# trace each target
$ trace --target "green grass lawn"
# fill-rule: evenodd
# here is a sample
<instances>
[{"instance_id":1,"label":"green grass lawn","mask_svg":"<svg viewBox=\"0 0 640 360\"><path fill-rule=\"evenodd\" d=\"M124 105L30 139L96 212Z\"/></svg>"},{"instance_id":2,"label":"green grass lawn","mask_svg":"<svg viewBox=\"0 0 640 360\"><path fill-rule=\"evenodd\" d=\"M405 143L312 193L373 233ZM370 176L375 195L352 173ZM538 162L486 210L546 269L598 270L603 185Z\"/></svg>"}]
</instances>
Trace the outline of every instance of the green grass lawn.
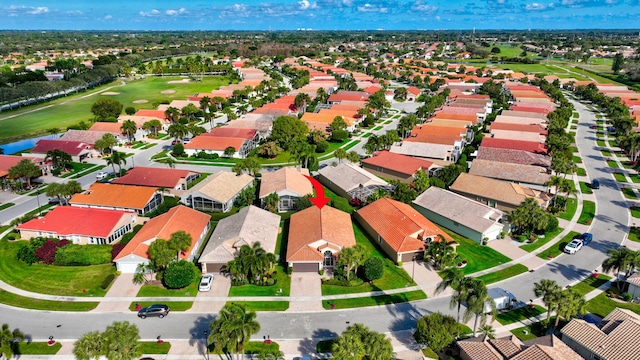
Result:
<instances>
[{"instance_id":1,"label":"green grass lawn","mask_svg":"<svg viewBox=\"0 0 640 360\"><path fill-rule=\"evenodd\" d=\"M639 174L629 174L629 176L634 183L640 183L640 176L637 175Z\"/></svg>"},{"instance_id":2,"label":"green grass lawn","mask_svg":"<svg viewBox=\"0 0 640 360\"><path fill-rule=\"evenodd\" d=\"M5 203L1 205L0 206L0 211L8 208L15 205L14 203Z\"/></svg>"},{"instance_id":3,"label":"green grass lawn","mask_svg":"<svg viewBox=\"0 0 640 360\"><path fill-rule=\"evenodd\" d=\"M633 169L635 166L635 164L629 161L623 161L622 164L623 168L628 169Z\"/></svg>"},{"instance_id":4,"label":"green grass lawn","mask_svg":"<svg viewBox=\"0 0 640 360\"><path fill-rule=\"evenodd\" d=\"M378 131L383 129L383 126L378 126L373 129L374 131Z\"/></svg>"},{"instance_id":5,"label":"green grass lawn","mask_svg":"<svg viewBox=\"0 0 640 360\"><path fill-rule=\"evenodd\" d=\"M59 266L40 264L34 264L30 266L16 258L16 253L21 246L27 244L27 241L21 241L9 242L3 239L0 243L0 256L3 260L0 264L0 280L18 288L38 293L55 295L103 297L107 290L101 289L100 285L109 274L115 273L115 267L111 264L87 266Z\"/></svg>"},{"instance_id":6,"label":"green grass lawn","mask_svg":"<svg viewBox=\"0 0 640 360\"><path fill-rule=\"evenodd\" d=\"M509 262L511 259L489 247L481 245L476 242L446 229L442 229L446 232L456 241L460 244L457 248L457 251L459 255L458 261L467 260L468 264L462 269L465 275L470 274Z\"/></svg>"},{"instance_id":7,"label":"green grass lawn","mask_svg":"<svg viewBox=\"0 0 640 360\"><path fill-rule=\"evenodd\" d=\"M607 156L607 157L611 156L612 153L613 152L607 149L603 149L602 148L601 153L603 156Z\"/></svg>"},{"instance_id":8,"label":"green grass lawn","mask_svg":"<svg viewBox=\"0 0 640 360\"><path fill-rule=\"evenodd\" d=\"M233 301L231 302L227 302L227 304L233 303L238 304L244 305L248 311L286 311L289 307L289 301Z\"/></svg>"},{"instance_id":9,"label":"green grass lawn","mask_svg":"<svg viewBox=\"0 0 640 360\"><path fill-rule=\"evenodd\" d=\"M585 182L579 182L580 190L581 193L586 194L592 194L593 192L589 185Z\"/></svg>"},{"instance_id":10,"label":"green grass lawn","mask_svg":"<svg viewBox=\"0 0 640 360\"><path fill-rule=\"evenodd\" d=\"M182 289L167 289L160 285L143 285L138 292L137 297L195 297L198 292L198 281L196 281L188 286Z\"/></svg>"},{"instance_id":11,"label":"green grass lawn","mask_svg":"<svg viewBox=\"0 0 640 360\"><path fill-rule=\"evenodd\" d=\"M582 159L578 156L573 155L575 156L573 156L573 161L575 164L579 164L582 163Z\"/></svg>"},{"instance_id":12,"label":"green grass lawn","mask_svg":"<svg viewBox=\"0 0 640 360\"><path fill-rule=\"evenodd\" d=\"M625 182L627 181L624 173L620 172L614 172L613 174L616 181L621 182Z\"/></svg>"},{"instance_id":13,"label":"green grass lawn","mask_svg":"<svg viewBox=\"0 0 640 360\"><path fill-rule=\"evenodd\" d=\"M503 313L497 315L496 319L501 325L506 325L532 318L546 312L545 308L536 304L533 308L526 306L513 310Z\"/></svg>"},{"instance_id":14,"label":"green grass lawn","mask_svg":"<svg viewBox=\"0 0 640 360\"><path fill-rule=\"evenodd\" d=\"M371 136L372 135L374 134L371 133L367 133L361 136L364 138L367 138Z\"/></svg>"},{"instance_id":15,"label":"green grass lawn","mask_svg":"<svg viewBox=\"0 0 640 360\"><path fill-rule=\"evenodd\" d=\"M583 208L579 218L578 221L579 224L588 225L592 222L595 215L596 207L595 202L587 200L583 200Z\"/></svg>"},{"instance_id":16,"label":"green grass lawn","mask_svg":"<svg viewBox=\"0 0 640 360\"><path fill-rule=\"evenodd\" d=\"M570 221L573 217L577 209L577 200L574 198L569 198L567 201L565 211L559 214L558 217L565 220Z\"/></svg>"},{"instance_id":17,"label":"green grass lawn","mask_svg":"<svg viewBox=\"0 0 640 360\"><path fill-rule=\"evenodd\" d=\"M325 300L321 301L324 309L331 310L331 304L333 304L335 309L353 308L382 305L392 304L412 301L426 299L427 297L425 293L420 290L403 293L378 296L374 297L351 298L347 299Z\"/></svg>"},{"instance_id":18,"label":"green grass lawn","mask_svg":"<svg viewBox=\"0 0 640 360\"><path fill-rule=\"evenodd\" d=\"M537 322L530 325L511 330L512 334L522 341L531 340L544 335L547 329L542 326L540 322Z\"/></svg>"},{"instance_id":19,"label":"green grass lawn","mask_svg":"<svg viewBox=\"0 0 640 360\"><path fill-rule=\"evenodd\" d=\"M614 160L607 160L607 165L611 168L619 168L618 163ZM606 153L603 151L603 155L606 156L610 156L610 153L609 155L605 155L604 153Z\"/></svg>"},{"instance_id":20,"label":"green grass lawn","mask_svg":"<svg viewBox=\"0 0 640 360\"><path fill-rule=\"evenodd\" d=\"M571 288L576 291L582 295L585 295L590 292L596 289L602 285L608 282L611 278L610 276L603 274L599 274L599 276L597 277L590 276L580 282Z\"/></svg>"},{"instance_id":21,"label":"green grass lawn","mask_svg":"<svg viewBox=\"0 0 640 360\"><path fill-rule=\"evenodd\" d=\"M576 170L576 174L579 176L586 176L586 170L583 168L577 167Z\"/></svg>"},{"instance_id":22,"label":"green grass lawn","mask_svg":"<svg viewBox=\"0 0 640 360\"><path fill-rule=\"evenodd\" d=\"M640 208L636 207L634 208L630 208L630 212L632 216L632 217L636 218L640 218Z\"/></svg>"},{"instance_id":23,"label":"green grass lawn","mask_svg":"<svg viewBox=\"0 0 640 360\"><path fill-rule=\"evenodd\" d=\"M146 342L140 341L139 344L143 354L168 354L169 350L170 350L171 346L170 342L163 342L159 345L157 341L148 341Z\"/></svg>"},{"instance_id":24,"label":"green grass lawn","mask_svg":"<svg viewBox=\"0 0 640 360\"><path fill-rule=\"evenodd\" d=\"M527 272L529 269L525 266L521 264L517 264L508 267L504 269L500 270L484 275L477 277L486 284L489 284L504 280L517 275Z\"/></svg>"},{"instance_id":25,"label":"green grass lawn","mask_svg":"<svg viewBox=\"0 0 640 360\"><path fill-rule=\"evenodd\" d=\"M640 242L640 235L639 237L640 228L634 227L632 227L629 232L628 235L628 239L635 242Z\"/></svg>"},{"instance_id":26,"label":"green grass lawn","mask_svg":"<svg viewBox=\"0 0 640 360\"><path fill-rule=\"evenodd\" d=\"M48 345L47 342L18 342L17 345L17 349L16 354L23 355L55 355L62 347L61 343L57 342L51 346Z\"/></svg>"},{"instance_id":27,"label":"green grass lawn","mask_svg":"<svg viewBox=\"0 0 640 360\"><path fill-rule=\"evenodd\" d=\"M616 301L609 298L605 292L603 292L594 298L588 301L585 308L586 312L591 313L603 317L607 315L617 307L627 309L636 313L636 314L640 314L640 304L629 303L622 301Z\"/></svg>"},{"instance_id":28,"label":"green grass lawn","mask_svg":"<svg viewBox=\"0 0 640 360\"><path fill-rule=\"evenodd\" d=\"M597 139L599 140L596 140L597 145L603 147L607 146L604 140Z\"/></svg>"},{"instance_id":29,"label":"green grass lawn","mask_svg":"<svg viewBox=\"0 0 640 360\"><path fill-rule=\"evenodd\" d=\"M229 293L229 296L289 296L290 292L290 285L291 279L282 266L278 265L276 269L277 273L276 277L277 279L276 284L269 286L260 286L248 284L249 285L235 286L231 286Z\"/></svg>"},{"instance_id":30,"label":"green grass lawn","mask_svg":"<svg viewBox=\"0 0 640 360\"><path fill-rule=\"evenodd\" d=\"M46 300L36 299L15 294L0 289L0 303L11 306L20 308L50 311L65 311L84 312L92 310L100 303L96 302L69 302Z\"/></svg>"},{"instance_id":31,"label":"green grass lawn","mask_svg":"<svg viewBox=\"0 0 640 360\"><path fill-rule=\"evenodd\" d=\"M193 306L193 302L189 301L169 301L167 302L163 301L161 303L169 307L170 311L174 311L181 312L188 310ZM160 303L161 302L155 301L142 301L138 302L132 302L129 307L130 311L134 312L137 304L144 308L148 306Z\"/></svg>"},{"instance_id":32,"label":"green grass lawn","mask_svg":"<svg viewBox=\"0 0 640 360\"><path fill-rule=\"evenodd\" d=\"M559 227L554 231L545 233L545 236L542 238L539 237L535 242L523 245L520 248L525 251L530 252L534 251L555 238L558 234L560 234L563 230L563 229ZM574 212L575 214L575 210L574 208Z\"/></svg>"},{"instance_id":33,"label":"green grass lawn","mask_svg":"<svg viewBox=\"0 0 640 360\"><path fill-rule=\"evenodd\" d=\"M333 295L353 293L371 292L381 290L387 290L405 287L415 285L410 276L405 272L403 268L397 266L381 252L358 224L354 222L353 226L356 243L361 245L365 248L365 252L370 257L378 257L383 259L384 269L384 274L382 278L375 280L372 284L365 282L357 286L345 286L322 284L322 295Z\"/></svg>"},{"instance_id":34,"label":"green grass lawn","mask_svg":"<svg viewBox=\"0 0 640 360\"><path fill-rule=\"evenodd\" d=\"M96 88L90 91L57 99L40 105L29 106L13 111L3 112L0 116L2 123L2 131L0 135L0 143L6 143L21 138L30 137L36 134L45 134L47 129L56 128L65 128L71 125L78 124L81 120L86 121L93 116L90 109L94 102L102 98L110 98L120 101L125 107L133 106L137 109L155 109L159 103L175 100L183 100L195 93L203 92L208 93L222 85L230 84L228 78L220 76L214 76L204 77L202 81L169 85L169 81L183 79L177 76L166 76L164 77L150 77L140 80L129 81L125 86L119 86L120 80ZM119 95L109 96L96 94L92 96L86 95L103 91L112 86L108 91L121 93ZM149 100L144 104L133 104L132 101L141 99ZM160 94L164 90L175 90L174 94Z\"/></svg>"},{"instance_id":35,"label":"green grass lawn","mask_svg":"<svg viewBox=\"0 0 640 360\"><path fill-rule=\"evenodd\" d=\"M571 231L555 244L537 255L540 258L547 260L551 258L554 258L563 253L564 246L568 243L575 237L581 233L575 231Z\"/></svg>"},{"instance_id":36,"label":"green grass lawn","mask_svg":"<svg viewBox=\"0 0 640 360\"><path fill-rule=\"evenodd\" d=\"M622 188L623 196L624 194L625 198L634 200L638 198L633 188Z\"/></svg>"}]
</instances>

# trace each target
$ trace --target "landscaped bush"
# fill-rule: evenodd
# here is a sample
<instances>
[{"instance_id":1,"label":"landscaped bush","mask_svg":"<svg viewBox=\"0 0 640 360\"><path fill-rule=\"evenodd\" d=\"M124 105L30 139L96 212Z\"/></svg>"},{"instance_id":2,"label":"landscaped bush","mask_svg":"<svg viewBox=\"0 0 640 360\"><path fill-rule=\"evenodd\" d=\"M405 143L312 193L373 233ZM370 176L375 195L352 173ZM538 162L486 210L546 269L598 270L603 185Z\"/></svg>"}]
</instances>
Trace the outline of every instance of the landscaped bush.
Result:
<instances>
[{"instance_id":1,"label":"landscaped bush","mask_svg":"<svg viewBox=\"0 0 640 360\"><path fill-rule=\"evenodd\" d=\"M558 219L554 216L550 215L548 215L549 219L549 223L546 229L544 230L547 232L553 232L557 230L559 225Z\"/></svg>"},{"instance_id":2,"label":"landscaped bush","mask_svg":"<svg viewBox=\"0 0 640 360\"><path fill-rule=\"evenodd\" d=\"M166 287L170 289L181 289L193 283L199 276L199 271L194 264L185 260L180 260L182 261L171 263L164 272L163 278L163 282Z\"/></svg>"},{"instance_id":3,"label":"landscaped bush","mask_svg":"<svg viewBox=\"0 0 640 360\"><path fill-rule=\"evenodd\" d=\"M318 153L322 153L325 152L328 148L329 147L329 143L325 140L321 140L316 143L316 150L314 150Z\"/></svg>"},{"instance_id":4,"label":"landscaped bush","mask_svg":"<svg viewBox=\"0 0 640 360\"><path fill-rule=\"evenodd\" d=\"M69 244L58 249L55 255L55 265L62 266L84 266L110 263L112 259L111 252L113 247L110 245L85 245Z\"/></svg>"},{"instance_id":5,"label":"landscaped bush","mask_svg":"<svg viewBox=\"0 0 640 360\"><path fill-rule=\"evenodd\" d=\"M30 265L39 261L39 260L36 256L34 251L31 247L27 245L24 245L20 248L19 248L16 254L16 258Z\"/></svg>"},{"instance_id":6,"label":"landscaped bush","mask_svg":"<svg viewBox=\"0 0 640 360\"><path fill-rule=\"evenodd\" d=\"M364 274L367 279L371 281L379 279L383 276L384 272L384 267L383 260L378 257L371 257L365 261L363 268L364 268Z\"/></svg>"},{"instance_id":7,"label":"landscaped bush","mask_svg":"<svg viewBox=\"0 0 640 360\"><path fill-rule=\"evenodd\" d=\"M65 246L70 242L67 240L58 240L60 241L52 240L47 240L44 244L35 251L35 256L41 261L45 264L54 264L55 260L56 251L61 247Z\"/></svg>"},{"instance_id":8,"label":"landscaped bush","mask_svg":"<svg viewBox=\"0 0 640 360\"><path fill-rule=\"evenodd\" d=\"M332 132L331 136L331 140L335 142L341 142L348 138L349 134L347 130L336 130Z\"/></svg>"},{"instance_id":9,"label":"landscaped bush","mask_svg":"<svg viewBox=\"0 0 640 360\"><path fill-rule=\"evenodd\" d=\"M105 290L108 288L115 278L115 274L114 273L110 273L103 281L101 284L101 287L104 291Z\"/></svg>"},{"instance_id":10,"label":"landscaped bush","mask_svg":"<svg viewBox=\"0 0 640 360\"><path fill-rule=\"evenodd\" d=\"M115 258L125 246L126 245L121 243L117 243L115 244L114 244L111 250L111 259L114 260Z\"/></svg>"}]
</instances>

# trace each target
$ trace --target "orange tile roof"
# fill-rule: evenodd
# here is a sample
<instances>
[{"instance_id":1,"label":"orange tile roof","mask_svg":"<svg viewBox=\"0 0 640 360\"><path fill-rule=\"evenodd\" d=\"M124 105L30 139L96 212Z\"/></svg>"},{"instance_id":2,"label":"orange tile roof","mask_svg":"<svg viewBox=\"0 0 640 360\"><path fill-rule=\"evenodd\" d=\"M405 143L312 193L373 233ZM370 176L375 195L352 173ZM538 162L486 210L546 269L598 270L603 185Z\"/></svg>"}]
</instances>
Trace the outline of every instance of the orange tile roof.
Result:
<instances>
[{"instance_id":1,"label":"orange tile roof","mask_svg":"<svg viewBox=\"0 0 640 360\"><path fill-rule=\"evenodd\" d=\"M472 122L475 125L477 122L477 115L473 114L458 114L450 113L436 112L434 116L434 118L440 119L457 120L463 120Z\"/></svg>"},{"instance_id":2,"label":"orange tile roof","mask_svg":"<svg viewBox=\"0 0 640 360\"><path fill-rule=\"evenodd\" d=\"M425 248L425 240L430 237L435 241L441 241L438 235L442 235L447 243L453 242L452 238L438 227L419 213L409 205L401 202L386 198L382 198L358 210L357 214L398 253L417 251Z\"/></svg>"},{"instance_id":3,"label":"orange tile roof","mask_svg":"<svg viewBox=\"0 0 640 360\"><path fill-rule=\"evenodd\" d=\"M144 186L156 187L175 188L181 179L186 179L190 174L199 174L194 171L175 169L144 167L136 167L129 170L126 175L118 178L112 181L112 184L118 184Z\"/></svg>"},{"instance_id":4,"label":"orange tile roof","mask_svg":"<svg viewBox=\"0 0 640 360\"><path fill-rule=\"evenodd\" d=\"M251 140L255 137L257 131L256 129L240 128L221 127L212 129L207 133L201 135L210 136L224 137L235 138L241 138Z\"/></svg>"},{"instance_id":5,"label":"orange tile roof","mask_svg":"<svg viewBox=\"0 0 640 360\"><path fill-rule=\"evenodd\" d=\"M236 152L240 149L246 140L242 138L233 138L229 137L211 136L201 135L193 138L190 143L184 145L185 150L186 149L213 150L214 151L223 151L230 146L235 148Z\"/></svg>"},{"instance_id":6,"label":"orange tile roof","mask_svg":"<svg viewBox=\"0 0 640 360\"><path fill-rule=\"evenodd\" d=\"M419 142L439 144L453 145L455 141L459 141L464 137L460 135L463 134L467 131L463 126L459 127L437 126L431 126L429 123L424 125L418 125L412 129L411 136L405 139L405 141L414 142Z\"/></svg>"},{"instance_id":7,"label":"orange tile roof","mask_svg":"<svg viewBox=\"0 0 640 360\"><path fill-rule=\"evenodd\" d=\"M434 164L430 161L429 161L387 151L381 151L372 157L362 160L362 163L372 166L376 166L402 173L402 174L411 175L415 174L418 170L422 169L426 171Z\"/></svg>"},{"instance_id":8,"label":"orange tile roof","mask_svg":"<svg viewBox=\"0 0 640 360\"><path fill-rule=\"evenodd\" d=\"M141 109L136 112L135 116L144 116L153 117L164 120L166 117L164 111L160 110Z\"/></svg>"},{"instance_id":9,"label":"orange tile roof","mask_svg":"<svg viewBox=\"0 0 640 360\"><path fill-rule=\"evenodd\" d=\"M114 261L118 260L132 254L148 259L148 248L152 242L158 239L169 240L172 234L178 231L182 230L186 232L191 236L192 240L190 248L186 251L181 253L181 258L186 259L192 251L198 240L206 227L208 226L211 216L206 214L182 205L179 205L169 210L167 213L160 215L147 221L139 231L114 259Z\"/></svg>"},{"instance_id":10,"label":"orange tile roof","mask_svg":"<svg viewBox=\"0 0 640 360\"><path fill-rule=\"evenodd\" d=\"M136 186L123 185L99 183L94 183L83 193L74 195L70 201L71 204L86 205L93 205L133 209L144 209L145 205L153 198L156 192L155 188Z\"/></svg>"},{"instance_id":11,"label":"orange tile roof","mask_svg":"<svg viewBox=\"0 0 640 360\"><path fill-rule=\"evenodd\" d=\"M350 247L356 244L351 218L349 214L326 205L320 209L315 206L306 209L292 215L290 219L290 227L288 236L286 260L289 262L294 261L322 261L323 257L323 250L311 246L315 243L321 245L328 245L339 250L346 247Z\"/></svg>"}]
</instances>

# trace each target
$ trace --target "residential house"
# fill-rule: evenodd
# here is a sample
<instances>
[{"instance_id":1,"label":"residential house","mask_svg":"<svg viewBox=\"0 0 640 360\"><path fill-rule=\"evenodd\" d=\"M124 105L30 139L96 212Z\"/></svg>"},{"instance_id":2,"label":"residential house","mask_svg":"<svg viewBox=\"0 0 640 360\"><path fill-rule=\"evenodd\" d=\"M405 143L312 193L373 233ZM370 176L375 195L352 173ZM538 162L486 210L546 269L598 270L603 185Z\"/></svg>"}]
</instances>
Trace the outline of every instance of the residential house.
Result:
<instances>
[{"instance_id":1,"label":"residential house","mask_svg":"<svg viewBox=\"0 0 640 360\"><path fill-rule=\"evenodd\" d=\"M438 165L445 166L453 162L456 162L461 152L457 150L452 145L417 142L403 141L390 147L389 152L404 155L428 159Z\"/></svg>"},{"instance_id":2,"label":"residential house","mask_svg":"<svg viewBox=\"0 0 640 360\"><path fill-rule=\"evenodd\" d=\"M532 153L524 150L506 149L480 146L477 151L476 159L480 159L485 160L506 163L511 163L525 165L538 166L548 168L551 166L551 157L547 155Z\"/></svg>"},{"instance_id":3,"label":"residential house","mask_svg":"<svg viewBox=\"0 0 640 360\"><path fill-rule=\"evenodd\" d=\"M362 160L362 168L379 177L392 180L398 180L404 183L411 184L416 173L421 170L429 174L435 169L440 168L433 162L387 151L380 151L372 157L368 158Z\"/></svg>"},{"instance_id":4,"label":"residential house","mask_svg":"<svg viewBox=\"0 0 640 360\"><path fill-rule=\"evenodd\" d=\"M580 360L583 358L574 351L553 334L544 336L528 340L523 342L513 335L494 339L487 337L479 337L466 339L455 342L460 350L460 358L463 360L527 360L531 359L540 360Z\"/></svg>"},{"instance_id":5,"label":"residential house","mask_svg":"<svg viewBox=\"0 0 640 360\"><path fill-rule=\"evenodd\" d=\"M328 104L339 104L345 101L367 101L369 97L369 93L362 91L352 91L340 90L339 92L331 94L328 99Z\"/></svg>"},{"instance_id":6,"label":"residential house","mask_svg":"<svg viewBox=\"0 0 640 360\"><path fill-rule=\"evenodd\" d=\"M637 341L640 330L640 315L626 309L616 308L603 319L600 326L588 322L582 319L574 318L566 325L561 329L562 339L567 345L585 359L590 360L618 360L637 359L640 352L640 341Z\"/></svg>"},{"instance_id":7,"label":"residential house","mask_svg":"<svg viewBox=\"0 0 640 360\"><path fill-rule=\"evenodd\" d=\"M135 211L139 216L154 211L163 201L163 196L156 188L102 183L94 183L83 193L73 195L69 201L72 206L95 208L101 208L119 210L128 210Z\"/></svg>"},{"instance_id":8,"label":"residential house","mask_svg":"<svg viewBox=\"0 0 640 360\"><path fill-rule=\"evenodd\" d=\"M127 174L111 181L112 184L116 184L142 186L169 190L170 193L177 194L172 190L187 190L190 184L196 180L201 175L197 172L186 170L162 168L140 167L134 167L127 172Z\"/></svg>"},{"instance_id":9,"label":"residential house","mask_svg":"<svg viewBox=\"0 0 640 360\"><path fill-rule=\"evenodd\" d=\"M245 245L253 246L254 243L259 242L261 247L267 252L274 254L278 235L280 230L280 216L251 205L240 209L238 213L220 220L211 235L198 261L202 266L203 273L220 273L225 265L230 261L234 259L240 248Z\"/></svg>"},{"instance_id":10,"label":"residential house","mask_svg":"<svg viewBox=\"0 0 640 360\"><path fill-rule=\"evenodd\" d=\"M92 157L93 153L93 145L87 143L76 141L55 140L43 139L37 142L35 146L31 149L30 154L36 157L46 157L47 152L55 150L59 150L69 154L73 162L80 162L88 157Z\"/></svg>"},{"instance_id":11,"label":"residential house","mask_svg":"<svg viewBox=\"0 0 640 360\"><path fill-rule=\"evenodd\" d=\"M21 161L26 159L29 160L38 166L41 170L43 175L47 172L47 168L42 158L39 158L27 156L5 155L0 155L0 183L4 185L4 180L8 179L9 169L15 166Z\"/></svg>"},{"instance_id":12,"label":"residential house","mask_svg":"<svg viewBox=\"0 0 640 360\"><path fill-rule=\"evenodd\" d=\"M151 219L146 222L138 232L125 246L114 259L117 270L123 273L135 273L137 268L141 264L146 264L150 262L148 251L149 246L158 239L169 240L171 235L179 231L184 231L190 235L192 240L189 249L180 253L180 258L188 261L192 261L204 240L210 228L210 215L194 210L182 205L179 205L172 208L167 212Z\"/></svg>"},{"instance_id":13,"label":"residential house","mask_svg":"<svg viewBox=\"0 0 640 360\"><path fill-rule=\"evenodd\" d=\"M254 177L246 174L238 175L228 171L221 171L211 175L186 192L181 197L181 202L195 209L207 211L213 211L228 212L233 206L235 200L240 193L245 189L253 186Z\"/></svg>"},{"instance_id":14,"label":"residential house","mask_svg":"<svg viewBox=\"0 0 640 360\"><path fill-rule=\"evenodd\" d=\"M449 243L454 243L453 239L447 234L409 205L389 198L381 198L357 211L354 215L355 219L394 262L406 262L423 258L425 248L433 241L445 241Z\"/></svg>"},{"instance_id":15,"label":"residential house","mask_svg":"<svg viewBox=\"0 0 640 360\"><path fill-rule=\"evenodd\" d=\"M627 277L626 281L628 285L628 289L627 292L632 295L635 299L640 298L640 273L635 273L628 277Z\"/></svg>"},{"instance_id":16,"label":"residential house","mask_svg":"<svg viewBox=\"0 0 640 360\"><path fill-rule=\"evenodd\" d=\"M523 185L529 188L546 192L549 190L548 183L551 177L550 171L543 167L517 164L486 160L481 159L477 159L472 162L469 174L507 181Z\"/></svg>"},{"instance_id":17,"label":"residential house","mask_svg":"<svg viewBox=\"0 0 640 360\"><path fill-rule=\"evenodd\" d=\"M191 139L191 142L184 145L185 152L190 156L196 155L200 152L204 152L210 154L217 154L220 156L225 156L225 150L230 147L235 150L233 157L239 158L243 158L247 156L249 152L255 148L259 140L259 135L256 129L247 129L227 127L213 128L210 132L202 134Z\"/></svg>"},{"instance_id":18,"label":"residential house","mask_svg":"<svg viewBox=\"0 0 640 360\"><path fill-rule=\"evenodd\" d=\"M407 88L406 93L406 100L409 101L416 101L417 98L421 95L422 91L418 88L414 86L411 86Z\"/></svg>"},{"instance_id":19,"label":"residential house","mask_svg":"<svg viewBox=\"0 0 640 360\"><path fill-rule=\"evenodd\" d=\"M65 206L57 206L42 217L30 220L16 227L20 234L22 239L29 239L40 237L66 239L75 244L112 244L120 240L123 235L131 231L138 221L136 213L131 211Z\"/></svg>"},{"instance_id":20,"label":"residential house","mask_svg":"<svg viewBox=\"0 0 640 360\"><path fill-rule=\"evenodd\" d=\"M66 131L60 138L60 140L69 141L74 141L94 145L96 141L100 140L105 134L110 133L117 139L121 132L122 131L113 132L105 131L83 130L71 130Z\"/></svg>"},{"instance_id":21,"label":"residential house","mask_svg":"<svg viewBox=\"0 0 640 360\"><path fill-rule=\"evenodd\" d=\"M525 141L514 139L502 139L486 137L481 140L481 146L491 147L503 149L524 150L533 153L546 155L548 154L548 150L545 144L540 142L532 141Z\"/></svg>"},{"instance_id":22,"label":"residential house","mask_svg":"<svg viewBox=\"0 0 640 360\"><path fill-rule=\"evenodd\" d=\"M367 171L350 162L344 162L335 166L328 166L318 171L319 175L319 181L340 196L350 199L354 198L363 201L370 195L381 188L388 188L389 184L385 181L379 178Z\"/></svg>"},{"instance_id":23,"label":"residential house","mask_svg":"<svg viewBox=\"0 0 640 360\"><path fill-rule=\"evenodd\" d=\"M350 215L347 213L328 206L319 207L313 206L294 214L290 218L290 223L287 244L286 260L289 267L292 267L294 272L317 272L324 268L333 269L338 255L345 248L355 246L356 242Z\"/></svg>"},{"instance_id":24,"label":"residential house","mask_svg":"<svg viewBox=\"0 0 640 360\"><path fill-rule=\"evenodd\" d=\"M306 195L313 195L313 187L311 181L305 176L309 176L309 171L305 168L284 167L273 172L264 172L261 177L259 198L263 207L267 196L273 193L277 194L279 198L278 207L278 212L294 211L299 200Z\"/></svg>"},{"instance_id":25,"label":"residential house","mask_svg":"<svg viewBox=\"0 0 640 360\"><path fill-rule=\"evenodd\" d=\"M528 198L534 198L542 208L546 208L551 198L551 196L545 192L533 189L520 185L514 183L466 173L461 173L450 187L450 190L466 197L499 209L505 211L512 211Z\"/></svg>"},{"instance_id":26,"label":"residential house","mask_svg":"<svg viewBox=\"0 0 640 360\"><path fill-rule=\"evenodd\" d=\"M421 214L431 221L438 225L448 229L477 242L482 243L484 239L492 240L501 238L501 233L504 227L502 222L505 214L502 211L447 190L432 186L420 195L414 200L413 205Z\"/></svg>"}]
</instances>

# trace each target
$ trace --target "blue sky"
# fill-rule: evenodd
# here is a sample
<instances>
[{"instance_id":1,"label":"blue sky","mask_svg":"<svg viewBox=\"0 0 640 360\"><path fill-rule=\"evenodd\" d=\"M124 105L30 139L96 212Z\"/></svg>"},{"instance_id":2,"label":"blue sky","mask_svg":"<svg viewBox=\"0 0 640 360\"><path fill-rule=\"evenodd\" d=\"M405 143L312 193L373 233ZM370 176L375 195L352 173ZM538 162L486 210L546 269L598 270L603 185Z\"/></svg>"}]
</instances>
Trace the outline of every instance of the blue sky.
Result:
<instances>
[{"instance_id":1,"label":"blue sky","mask_svg":"<svg viewBox=\"0 0 640 360\"><path fill-rule=\"evenodd\" d=\"M625 29L640 28L640 0L447 0L286 0L264 1L242 0L197 0L180 2L167 0L97 0L86 1L62 0L30 1L0 0L0 29L31 30L291 30L309 28L316 30L370 30L377 29L396 30L445 29L577 29Z\"/></svg>"}]
</instances>

